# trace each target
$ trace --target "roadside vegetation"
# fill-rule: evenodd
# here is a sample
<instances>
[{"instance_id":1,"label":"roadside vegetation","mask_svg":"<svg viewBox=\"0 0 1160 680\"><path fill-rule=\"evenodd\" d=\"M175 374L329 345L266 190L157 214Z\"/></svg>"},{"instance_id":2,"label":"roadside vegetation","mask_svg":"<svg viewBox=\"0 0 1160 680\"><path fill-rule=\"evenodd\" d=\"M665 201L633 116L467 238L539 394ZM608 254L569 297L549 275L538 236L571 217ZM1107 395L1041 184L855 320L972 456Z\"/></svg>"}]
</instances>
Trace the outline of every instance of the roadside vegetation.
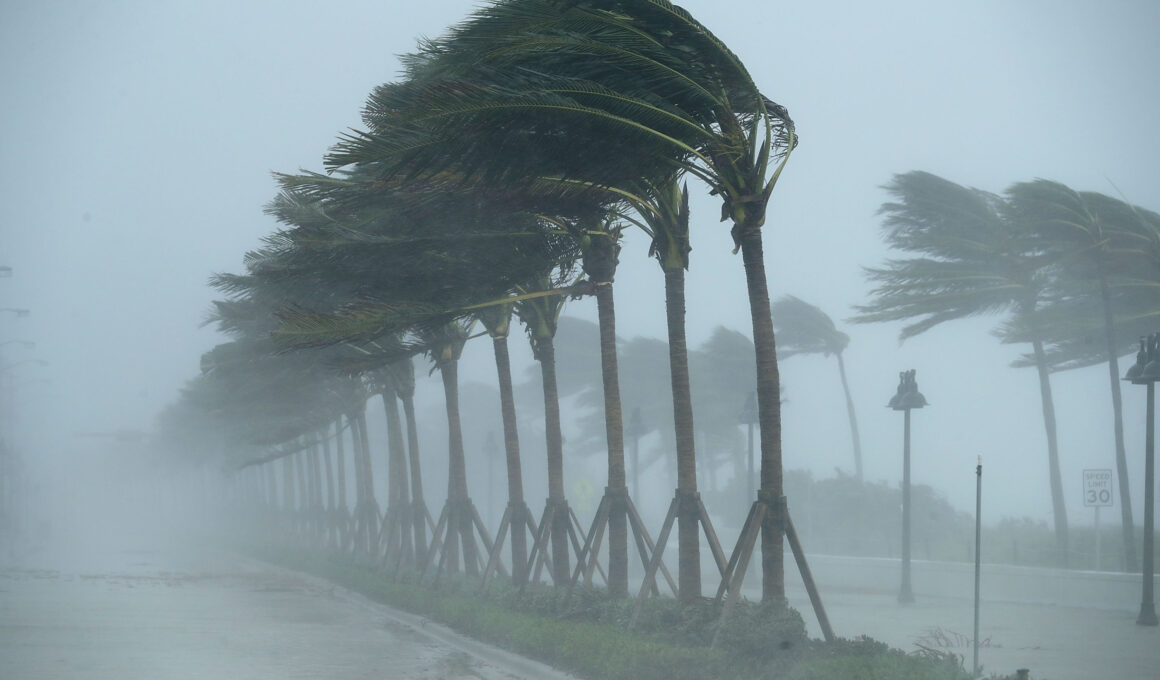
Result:
<instances>
[{"instance_id":1,"label":"roadside vegetation","mask_svg":"<svg viewBox=\"0 0 1160 680\"><path fill-rule=\"evenodd\" d=\"M384 604L428 618L471 637L538 660L587 680L850 680L864 678L911 680L966 680L960 656L931 649L910 654L865 637L827 642L808 638L801 615L791 607L740 601L718 634L722 607L708 598L688 605L667 597L648 599L630 630L635 601L611 596L604 589L584 588L558 589L543 585L528 586L523 593L500 580L482 593L479 581L458 575L441 579L436 587L420 580L418 572L408 572L389 579L379 568L344 553L319 552L272 544L255 548L251 543L244 550L258 558L324 578Z\"/></svg>"},{"instance_id":2,"label":"roadside vegetation","mask_svg":"<svg viewBox=\"0 0 1160 680\"><path fill-rule=\"evenodd\" d=\"M280 191L266 208L280 228L245 256L245 272L212 277L221 294L207 321L231 338L202 357L200 373L158 420L159 443L201 468L225 470L237 506L296 549L266 548L267 556L588 678L961 678L960 662L933 652L915 657L869 640L807 640L800 615L784 607L787 552L805 564L804 535L811 551L892 557L900 550L898 489L863 479L863 453L843 356L850 340L821 309L793 296L770 299L763 228L778 181L799 141L791 114L708 27L668 0L495 0L402 58L402 77L373 88L362 112L363 129L344 132L321 161L323 170L276 175ZM961 317L1000 315L999 338L1029 349L1017 365L1034 367L1039 380L1053 526L1008 522L989 532L986 547L1019 563L1077 567L1081 533L1069 525L1063 502L1050 374L1071 368L1108 364L1122 513L1117 551L1130 571L1137 563L1116 363L1158 319L1160 215L1120 200L1043 181L1012 185L1002 196L964 186L917 170L893 177L882 210L884 239L899 256L865 272L872 287L853 322L905 322L900 340ZM842 383L854 474L819 480L783 469L780 361L794 354L835 355ZM690 190L720 200L721 241L740 255L744 290L714 290L722 303L746 306L752 322L745 334L719 327L700 350L686 346L685 281L691 250ZM468 461L480 445L463 426L474 404L460 392L460 363L466 342L490 340L500 409L489 403L506 479L506 504L499 526L486 526L471 496L483 486ZM664 273L665 340L616 336L617 267L642 266L653 259ZM970 520L927 487L915 486L912 549L918 558L971 560ZM588 454L601 459L600 495L585 526L569 502L565 457ZM446 431L437 448L421 435L415 415L416 370L437 374ZM641 517L641 470L660 459L672 494L663 522L650 528ZM507 345L524 329L537 365L535 384L518 396ZM675 599L631 600L629 569L637 564L651 583L669 582ZM593 302L599 321L587 328L561 318L564 303ZM429 503L422 472L435 458L447 490ZM624 232L637 228L649 238L648 252L622 252ZM740 599L747 568L761 584L759 603ZM534 421L535 446L519 439L519 417ZM524 485L547 492L543 509L529 506ZM533 452L540 463L534 488L523 476ZM386 426L386 442L372 441L374 411ZM563 418L584 432L564 447ZM662 444L642 454L638 445L653 431ZM662 562L669 548L677 552L673 575Z\"/></svg>"}]
</instances>

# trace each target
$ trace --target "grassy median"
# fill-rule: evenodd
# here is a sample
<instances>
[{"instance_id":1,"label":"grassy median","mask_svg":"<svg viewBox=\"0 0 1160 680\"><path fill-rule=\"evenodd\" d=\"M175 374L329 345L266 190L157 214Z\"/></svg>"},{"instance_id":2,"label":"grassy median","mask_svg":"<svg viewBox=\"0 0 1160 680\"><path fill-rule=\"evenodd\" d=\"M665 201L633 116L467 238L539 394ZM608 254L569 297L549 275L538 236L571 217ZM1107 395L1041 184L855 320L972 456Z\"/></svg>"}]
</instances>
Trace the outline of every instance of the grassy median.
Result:
<instances>
[{"instance_id":1,"label":"grassy median","mask_svg":"<svg viewBox=\"0 0 1160 680\"><path fill-rule=\"evenodd\" d=\"M442 578L436 587L411 572L391 578L348 554L310 552L293 548L266 546L247 551L266 561L319 576L395 608L432 619L460 633L543 662L587 680L855 680L966 680L959 657L948 654L910 655L868 638L841 639L831 643L808 639L800 613L791 608L740 601L718 634L722 608L710 599L685 606L666 596L647 600L634 626L628 629L636 600L608 597L602 589L529 586L522 594L497 578L485 594L480 591L479 582L464 577Z\"/></svg>"}]
</instances>

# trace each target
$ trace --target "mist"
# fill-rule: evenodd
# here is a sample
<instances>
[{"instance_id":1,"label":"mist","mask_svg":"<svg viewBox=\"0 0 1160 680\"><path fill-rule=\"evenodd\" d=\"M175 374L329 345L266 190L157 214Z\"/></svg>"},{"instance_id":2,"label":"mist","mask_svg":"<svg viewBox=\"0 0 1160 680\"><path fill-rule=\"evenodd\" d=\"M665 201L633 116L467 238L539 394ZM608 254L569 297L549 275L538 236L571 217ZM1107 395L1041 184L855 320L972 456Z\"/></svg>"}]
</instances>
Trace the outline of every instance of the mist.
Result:
<instances>
[{"instance_id":1,"label":"mist","mask_svg":"<svg viewBox=\"0 0 1160 680\"><path fill-rule=\"evenodd\" d=\"M467 0L399 4L376 2L20 2L0 6L0 76L7 92L0 119L0 267L0 340L5 438L21 459L21 547L5 546L28 564L77 572L96 568L114 549L164 551L155 545L183 534L210 535L232 521L215 509L215 485L232 472L220 463L152 446L157 417L199 371L201 355L228 338L205 320L218 294L206 282L215 273L244 271L243 256L278 226L262 209L278 192L271 172L322 171L322 156L345 130L363 128L359 112L372 88L400 76L399 56L464 18L478 3ZM1013 183L1042 177L1160 211L1160 138L1157 134L1160 5L1142 0L1109 3L1007 2L932 3L898 0L871 3L681 2L744 60L760 87L791 112L801 139L771 199L763 236L771 298L793 294L823 309L852 340L844 357L859 418L866 482L897 489L901 479L902 417L887 407L900 371L914 369L929 406L913 414L911 483L927 487L956 511L974 515L976 460L985 464L984 525L1016 520L1050 524L1053 511L1035 369L1010 367L1027 350L994 337L1000 316L982 316L949 322L901 343L901 323L853 324L850 319L871 294L864 271L897 256L882 239L883 186L897 173L925 170L967 187L1000 193ZM784 467L818 481L854 474L843 392L832 357L802 355L781 360ZM688 345L695 351L720 327L752 337L743 268L716 198L691 181L692 249L687 278ZM1083 501L1082 471L1115 467L1107 367L1100 365L1052 374L1064 498L1071 527L1091 527L1096 517ZM487 523L497 525L506 501L499 402L491 346L485 337L468 342L459 366L470 490ZM616 275L619 342L665 339L664 281L640 229L627 230ZM595 393L574 385L564 399L565 475L571 503L587 523L607 481L601 439L592 440ZM547 496L539 370L520 331L510 342L520 405L525 492L534 511ZM428 503L438 509L447 493L447 436L441 384L426 360L416 360L416 392ZM639 478L641 511L655 532L672 496L671 439L652 429L635 443L649 463ZM1137 527L1143 515L1144 390L1124 383L1124 426ZM725 495L742 483L746 429L738 419L733 440L697 446L721 454L719 466L697 470L701 486ZM368 406L376 479L387 479L385 419L377 400ZM731 544L749 501L713 509ZM579 322L596 323L595 301L570 300L563 314ZM1102 517L1105 528L1119 524L1118 498Z\"/></svg>"}]
</instances>

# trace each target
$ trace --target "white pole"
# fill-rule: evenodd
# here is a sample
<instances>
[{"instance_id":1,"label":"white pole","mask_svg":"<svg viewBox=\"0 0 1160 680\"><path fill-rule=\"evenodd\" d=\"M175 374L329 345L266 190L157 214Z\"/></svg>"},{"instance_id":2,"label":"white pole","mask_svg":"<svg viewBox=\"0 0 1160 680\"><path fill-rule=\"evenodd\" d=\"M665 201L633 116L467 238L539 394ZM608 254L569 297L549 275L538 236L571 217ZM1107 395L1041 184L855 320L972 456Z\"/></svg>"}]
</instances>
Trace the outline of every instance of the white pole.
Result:
<instances>
[{"instance_id":1,"label":"white pole","mask_svg":"<svg viewBox=\"0 0 1160 680\"><path fill-rule=\"evenodd\" d=\"M980 593L981 555L981 492L982 468L981 455L979 455L976 470L977 481L976 496L976 525L975 548L974 618L973 655L973 673L972 678L980 678L979 651L979 627Z\"/></svg>"},{"instance_id":2,"label":"white pole","mask_svg":"<svg viewBox=\"0 0 1160 680\"><path fill-rule=\"evenodd\" d=\"M1100 518L1100 506L1096 504L1095 509L1094 521L1095 529L1095 568L1098 572L1101 567L1101 541Z\"/></svg>"}]
</instances>

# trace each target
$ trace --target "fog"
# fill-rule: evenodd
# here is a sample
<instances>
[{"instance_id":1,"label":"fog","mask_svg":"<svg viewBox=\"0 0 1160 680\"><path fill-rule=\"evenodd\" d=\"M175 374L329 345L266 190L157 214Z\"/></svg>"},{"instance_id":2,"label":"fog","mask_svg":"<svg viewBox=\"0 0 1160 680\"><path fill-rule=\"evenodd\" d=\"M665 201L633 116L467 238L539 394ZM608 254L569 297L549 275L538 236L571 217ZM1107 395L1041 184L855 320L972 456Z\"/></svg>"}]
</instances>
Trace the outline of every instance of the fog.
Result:
<instances>
[{"instance_id":1,"label":"fog","mask_svg":"<svg viewBox=\"0 0 1160 680\"><path fill-rule=\"evenodd\" d=\"M0 5L0 78L6 92L0 114L0 262L12 272L0 281L0 307L30 313L0 312L0 362L14 391L11 436L26 459L33 496L55 526L96 518L88 510L108 504L91 488L94 460L116 459L127 477L157 452L134 449L133 433L150 431L156 415L199 370L200 354L227 339L201 323L217 294L206 283L214 272L242 272L242 256L277 226L261 209L278 191L270 173L321 169L321 156L343 130L360 127L360 107L373 86L398 77L398 55L464 17L476 3L466 0L421 2L70 2L19 0ZM950 322L900 345L900 324L851 325L852 306L867 302L870 287L862 272L892 256L881 239L882 186L896 173L922 169L964 185L999 193L1013 183L1043 177L1160 210L1160 138L1157 134L1160 5L1148 0L1095 3L991 0L951 3L888 0L874 3L687 0L683 4L739 55L765 93L789 109L802 139L773 195L764 233L770 297L793 294L825 310L852 339L845 360L861 429L867 479L897 484L901 474L902 417L885 407L903 369L913 369L930 406L913 415L913 482L930 486L958 509L973 513L977 456L985 465L984 521L1016 516L1051 522L1046 449L1035 373L1009 366L1024 350L992 337L998 316ZM784 466L823 477L854 470L841 388L833 358L802 356L782 361ZM692 183L692 252L687 282L689 347L700 347L718 325L751 334L743 272L716 200ZM1115 467L1107 370L1103 365L1054 375L1062 473L1070 522L1091 524L1093 512L1082 504L1081 470ZM619 337L665 338L663 278L641 233L629 231L616 277ZM445 491L441 398L437 381L423 380L418 387L432 507ZM1124 384L1124 422L1136 522L1143 513L1143 389ZM496 382L489 344L476 339L461 361L461 381L486 396ZM530 504L542 500L541 445L534 425L523 434ZM569 458L569 474L603 488L602 458ZM513 332L516 382L532 379L530 351ZM672 493L668 479L653 475L649 495L661 513ZM595 301L570 302L565 314L594 322ZM486 434L469 430L468 455L479 466ZM499 408L483 402L471 422L499 421ZM118 496L118 512L133 515L131 497ZM568 440L580 437L574 417L565 426ZM373 420L371 438L382 446L381 422ZM1103 522L1118 522L1119 508L1108 508ZM473 477L477 503L489 492Z\"/></svg>"}]
</instances>

